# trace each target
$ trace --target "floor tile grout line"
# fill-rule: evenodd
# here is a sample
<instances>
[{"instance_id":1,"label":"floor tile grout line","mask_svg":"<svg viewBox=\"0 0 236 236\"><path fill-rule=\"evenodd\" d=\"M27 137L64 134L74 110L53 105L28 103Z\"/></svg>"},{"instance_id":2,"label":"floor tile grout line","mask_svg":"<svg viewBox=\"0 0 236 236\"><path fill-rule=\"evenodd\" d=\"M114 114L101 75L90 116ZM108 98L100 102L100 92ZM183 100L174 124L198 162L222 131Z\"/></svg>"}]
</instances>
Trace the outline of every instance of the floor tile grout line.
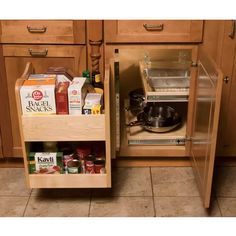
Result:
<instances>
[{"instance_id":1,"label":"floor tile grout line","mask_svg":"<svg viewBox=\"0 0 236 236\"><path fill-rule=\"evenodd\" d=\"M220 206L217 195L216 197L216 201L221 215L222 218L223 216L223 214L221 209Z\"/></svg>"},{"instance_id":2,"label":"floor tile grout line","mask_svg":"<svg viewBox=\"0 0 236 236\"><path fill-rule=\"evenodd\" d=\"M30 200L33 190L34 189L31 189L27 202L24 210L23 213L22 217L25 217L26 210L28 206Z\"/></svg>"},{"instance_id":3,"label":"floor tile grout line","mask_svg":"<svg viewBox=\"0 0 236 236\"><path fill-rule=\"evenodd\" d=\"M155 203L154 194L153 185L152 174L151 167L149 167L149 170L151 182L152 196L153 205L154 213L154 217L156 217L156 210Z\"/></svg>"},{"instance_id":4,"label":"floor tile grout line","mask_svg":"<svg viewBox=\"0 0 236 236\"><path fill-rule=\"evenodd\" d=\"M90 195L90 199L88 213L88 217L90 217L90 212L92 199L92 194L93 190L91 190Z\"/></svg>"}]
</instances>

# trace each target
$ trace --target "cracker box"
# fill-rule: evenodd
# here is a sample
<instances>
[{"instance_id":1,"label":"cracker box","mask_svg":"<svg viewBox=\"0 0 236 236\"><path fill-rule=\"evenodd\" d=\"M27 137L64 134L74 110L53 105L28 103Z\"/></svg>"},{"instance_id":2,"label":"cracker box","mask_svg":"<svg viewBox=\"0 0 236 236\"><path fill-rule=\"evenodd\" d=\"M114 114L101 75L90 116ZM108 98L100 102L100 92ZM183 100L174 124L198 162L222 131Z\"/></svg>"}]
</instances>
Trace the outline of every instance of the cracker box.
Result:
<instances>
[{"instance_id":1,"label":"cracker box","mask_svg":"<svg viewBox=\"0 0 236 236\"><path fill-rule=\"evenodd\" d=\"M82 108L84 104L84 101L87 91L85 84L85 82L86 78L82 77L75 77L68 88L68 98L69 110L69 114L74 115L78 114L82 114Z\"/></svg>"},{"instance_id":2,"label":"cracker box","mask_svg":"<svg viewBox=\"0 0 236 236\"><path fill-rule=\"evenodd\" d=\"M30 152L29 159L29 163L28 161L29 167L29 173L32 174L62 174L64 173L63 168L63 162L62 157L63 159L63 153L61 152Z\"/></svg>"},{"instance_id":3,"label":"cracker box","mask_svg":"<svg viewBox=\"0 0 236 236\"><path fill-rule=\"evenodd\" d=\"M42 79L35 79L25 80L20 90L21 103L22 109L22 113L25 115L31 115L56 114L55 92L55 83L56 79L54 78L49 77L45 77Z\"/></svg>"}]
</instances>

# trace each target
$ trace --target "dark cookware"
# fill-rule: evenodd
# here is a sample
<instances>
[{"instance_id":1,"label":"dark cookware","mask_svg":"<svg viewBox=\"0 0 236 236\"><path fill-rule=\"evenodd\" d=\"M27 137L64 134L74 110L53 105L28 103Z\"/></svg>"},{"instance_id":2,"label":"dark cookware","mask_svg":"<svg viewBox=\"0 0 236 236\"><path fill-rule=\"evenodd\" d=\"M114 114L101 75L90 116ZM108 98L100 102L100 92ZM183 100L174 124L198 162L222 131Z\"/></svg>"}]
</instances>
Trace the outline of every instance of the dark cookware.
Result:
<instances>
[{"instance_id":1,"label":"dark cookware","mask_svg":"<svg viewBox=\"0 0 236 236\"><path fill-rule=\"evenodd\" d=\"M139 89L132 90L129 94L129 102L130 106L129 106L128 110L130 110L132 114L136 116L138 113L142 112L145 105L145 99L144 92L142 88L137 88Z\"/></svg>"},{"instance_id":2,"label":"dark cookware","mask_svg":"<svg viewBox=\"0 0 236 236\"><path fill-rule=\"evenodd\" d=\"M163 132L167 132L173 129L178 126L181 122L181 118L179 114L175 111L175 109L169 106L164 106L160 105L157 103L149 103L144 107L143 112L140 112L137 116L137 120L132 122L128 124L129 127L141 125L143 128L149 131L159 133Z\"/></svg>"}]
</instances>

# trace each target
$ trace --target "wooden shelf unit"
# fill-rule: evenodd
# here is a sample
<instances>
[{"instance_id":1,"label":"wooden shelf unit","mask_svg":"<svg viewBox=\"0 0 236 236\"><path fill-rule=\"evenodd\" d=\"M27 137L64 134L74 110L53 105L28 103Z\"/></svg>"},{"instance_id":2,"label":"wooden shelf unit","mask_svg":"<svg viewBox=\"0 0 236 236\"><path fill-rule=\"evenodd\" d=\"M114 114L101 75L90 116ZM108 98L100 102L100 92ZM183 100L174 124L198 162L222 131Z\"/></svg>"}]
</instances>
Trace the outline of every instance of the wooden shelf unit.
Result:
<instances>
[{"instance_id":1,"label":"wooden shelf unit","mask_svg":"<svg viewBox=\"0 0 236 236\"><path fill-rule=\"evenodd\" d=\"M109 94L109 78L104 79L104 95L105 113L100 115L59 115L37 116L30 116L22 115L20 99L20 88L24 82L33 71L32 63L27 63L25 71L21 78L17 80L15 88L18 116L20 127L20 132L23 150L23 154L26 178L28 187L33 188L107 188L111 187L111 177L110 130ZM36 141L104 141L105 145L106 165L105 164L106 174L29 174L28 165L29 143Z\"/></svg>"}]
</instances>

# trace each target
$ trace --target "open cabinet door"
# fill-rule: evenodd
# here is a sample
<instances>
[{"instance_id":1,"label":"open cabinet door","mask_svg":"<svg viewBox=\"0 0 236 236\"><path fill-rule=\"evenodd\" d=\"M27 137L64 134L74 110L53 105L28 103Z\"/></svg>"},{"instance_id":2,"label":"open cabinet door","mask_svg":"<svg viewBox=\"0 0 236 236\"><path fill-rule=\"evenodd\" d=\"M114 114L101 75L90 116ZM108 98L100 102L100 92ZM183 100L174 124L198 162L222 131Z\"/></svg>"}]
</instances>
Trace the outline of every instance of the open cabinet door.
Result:
<instances>
[{"instance_id":1,"label":"open cabinet door","mask_svg":"<svg viewBox=\"0 0 236 236\"><path fill-rule=\"evenodd\" d=\"M222 72L217 67L213 60L200 48L199 51L196 82L194 115L193 124L193 128L191 138L191 155L192 165L196 179L202 199L204 207L208 208L210 205L213 173L214 169L215 153L217 137L218 125L220 108L223 77Z\"/></svg>"}]
</instances>

